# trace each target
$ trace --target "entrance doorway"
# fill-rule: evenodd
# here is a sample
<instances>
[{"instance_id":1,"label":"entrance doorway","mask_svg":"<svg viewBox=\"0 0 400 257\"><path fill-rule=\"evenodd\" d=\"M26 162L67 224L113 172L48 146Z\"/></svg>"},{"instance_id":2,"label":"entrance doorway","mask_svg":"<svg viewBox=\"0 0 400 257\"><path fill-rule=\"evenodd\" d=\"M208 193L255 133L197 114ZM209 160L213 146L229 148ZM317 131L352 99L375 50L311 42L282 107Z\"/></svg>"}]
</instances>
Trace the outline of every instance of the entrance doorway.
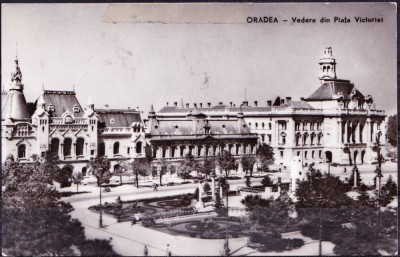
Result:
<instances>
[{"instance_id":1,"label":"entrance doorway","mask_svg":"<svg viewBox=\"0 0 400 257\"><path fill-rule=\"evenodd\" d=\"M325 152L326 156L326 162L328 163L332 163L332 152L331 151L327 151Z\"/></svg>"}]
</instances>

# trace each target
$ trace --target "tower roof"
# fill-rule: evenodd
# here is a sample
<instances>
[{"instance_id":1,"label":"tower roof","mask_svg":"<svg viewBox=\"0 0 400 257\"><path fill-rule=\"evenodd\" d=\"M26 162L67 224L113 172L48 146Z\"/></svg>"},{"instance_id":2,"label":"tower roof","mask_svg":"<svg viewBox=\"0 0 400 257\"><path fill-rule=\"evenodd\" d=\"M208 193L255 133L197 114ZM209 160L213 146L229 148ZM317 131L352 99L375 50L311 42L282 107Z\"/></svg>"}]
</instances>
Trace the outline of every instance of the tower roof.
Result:
<instances>
[{"instance_id":1,"label":"tower roof","mask_svg":"<svg viewBox=\"0 0 400 257\"><path fill-rule=\"evenodd\" d=\"M31 119L28 109L25 97L22 91L16 90L10 90L6 96L5 101L3 105L2 112L2 120L4 120L10 118L13 120L20 121L26 121Z\"/></svg>"},{"instance_id":2,"label":"tower roof","mask_svg":"<svg viewBox=\"0 0 400 257\"><path fill-rule=\"evenodd\" d=\"M346 99L349 99L353 97L364 97L364 96L361 92L356 89L353 83L352 82L351 84L349 80L326 80L310 97L305 100L333 100L342 97Z\"/></svg>"}]
</instances>

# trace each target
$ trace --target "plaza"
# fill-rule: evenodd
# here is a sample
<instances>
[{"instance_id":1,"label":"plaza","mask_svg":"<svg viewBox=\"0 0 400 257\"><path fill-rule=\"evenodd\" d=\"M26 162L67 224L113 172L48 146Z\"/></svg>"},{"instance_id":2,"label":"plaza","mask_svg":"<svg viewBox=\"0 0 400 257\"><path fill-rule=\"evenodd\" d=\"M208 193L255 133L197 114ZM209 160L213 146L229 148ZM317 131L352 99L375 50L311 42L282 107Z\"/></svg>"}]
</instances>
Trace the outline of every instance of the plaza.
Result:
<instances>
[{"instance_id":1,"label":"plaza","mask_svg":"<svg viewBox=\"0 0 400 257\"><path fill-rule=\"evenodd\" d=\"M62 199L71 203L75 210L70 214L75 218L79 219L85 227L86 236L90 238L112 239L112 244L116 252L122 255L132 255L141 256L145 245L148 247L149 255L165 255L166 244L169 244L171 252L175 256L201 255L206 256L211 256L220 255L223 251L224 239L208 239L192 238L187 236L167 234L138 224L133 225L129 222L124 222L118 223L116 218L107 215L103 215L103 223L106 228L99 228L99 214L88 209L88 206L92 206L99 203L99 188L91 185L80 186L80 191L87 192ZM151 198L186 194L191 193L197 188L197 183L192 184L186 184L169 187L165 186L159 188L159 191L155 191L151 188L137 188L130 185L125 185L113 188L107 193L103 193L103 201L111 203L119 196L122 201L141 200ZM252 248L247 247L248 237L229 239L230 247L232 251L240 249L232 255L251 256L281 255L284 256L290 255L294 256L307 254L310 255L317 255L319 250L319 242L310 238L304 236L298 231L287 233L283 233L282 238L299 238L304 240L304 245L300 248L291 251L277 252L259 252ZM361 177L365 184L373 183L374 173L374 167L370 165L360 165ZM382 181L385 181L390 174L395 181L397 178L397 163L385 163L382 167L383 176ZM322 251L323 255L333 255L333 249L334 245L330 242L322 241ZM331 167L330 172L343 178L347 175L343 173L343 167ZM229 202L230 206L239 207L243 207L239 201L233 200L235 202ZM233 185L244 186L244 179L237 181L233 181ZM69 188L63 188L59 191L75 191L74 187ZM275 180L278 178L279 174L272 172L271 177ZM262 179L252 178L253 183L256 183ZM327 172L327 166L324 167L320 166L321 170ZM291 178L282 177L282 183ZM350 167L347 167L350 173Z\"/></svg>"}]
</instances>

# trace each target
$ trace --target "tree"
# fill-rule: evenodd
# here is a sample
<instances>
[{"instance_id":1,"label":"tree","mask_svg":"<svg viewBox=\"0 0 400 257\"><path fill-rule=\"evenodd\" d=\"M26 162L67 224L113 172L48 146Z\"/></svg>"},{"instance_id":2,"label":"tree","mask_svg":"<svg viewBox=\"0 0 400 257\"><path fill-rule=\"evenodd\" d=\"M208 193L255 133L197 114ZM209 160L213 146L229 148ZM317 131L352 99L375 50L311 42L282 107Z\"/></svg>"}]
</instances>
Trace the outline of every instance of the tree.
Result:
<instances>
[{"instance_id":1,"label":"tree","mask_svg":"<svg viewBox=\"0 0 400 257\"><path fill-rule=\"evenodd\" d=\"M235 160L232 154L226 150L224 151L218 155L218 159L217 160L220 167L224 172L225 170L225 176L228 177L229 173L230 170L235 169L236 169L236 165Z\"/></svg>"},{"instance_id":2,"label":"tree","mask_svg":"<svg viewBox=\"0 0 400 257\"><path fill-rule=\"evenodd\" d=\"M149 175L150 165L150 164L148 161L148 159L142 158L138 158L131 162L127 162L123 163L123 167L125 167L125 169L130 170L135 178L135 183L137 188L139 188L139 176L145 176Z\"/></svg>"},{"instance_id":3,"label":"tree","mask_svg":"<svg viewBox=\"0 0 400 257\"><path fill-rule=\"evenodd\" d=\"M95 157L90 159L89 164L92 169L92 174L96 177L98 186L100 186L102 182L106 179L108 179L111 177L110 168L111 167L110 162L106 156L102 156L100 157Z\"/></svg>"},{"instance_id":4,"label":"tree","mask_svg":"<svg viewBox=\"0 0 400 257\"><path fill-rule=\"evenodd\" d=\"M200 173L205 174L206 178L211 175L215 173L216 162L215 157L211 156L207 156L203 158L203 159L199 164L194 166L198 166Z\"/></svg>"},{"instance_id":5,"label":"tree","mask_svg":"<svg viewBox=\"0 0 400 257\"><path fill-rule=\"evenodd\" d=\"M81 223L75 219L71 219L70 213L73 209L71 205L60 200L60 195L53 186L54 176L52 172L57 163L54 158L34 158L34 162L24 164L16 162L12 157L8 157L2 168L2 181L4 186L2 194L2 210L3 226L2 249L5 254L15 256L23 255L32 256L70 256L75 254L71 247L76 246L82 252L87 241L84 234L84 229ZM94 255L114 253L109 245L108 252L93 251Z\"/></svg>"},{"instance_id":6,"label":"tree","mask_svg":"<svg viewBox=\"0 0 400 257\"><path fill-rule=\"evenodd\" d=\"M162 186L162 179L163 175L166 175L170 166L169 166L168 162L164 159L161 159L159 163L159 172L160 186Z\"/></svg>"},{"instance_id":7,"label":"tree","mask_svg":"<svg viewBox=\"0 0 400 257\"><path fill-rule=\"evenodd\" d=\"M77 185L77 193L78 191L78 186L83 179L83 176L81 171L77 170L75 170L72 174L72 178L73 182Z\"/></svg>"},{"instance_id":8,"label":"tree","mask_svg":"<svg viewBox=\"0 0 400 257\"><path fill-rule=\"evenodd\" d=\"M273 182L268 175L266 176L262 179L261 183L263 187L268 187L273 185Z\"/></svg>"},{"instance_id":9,"label":"tree","mask_svg":"<svg viewBox=\"0 0 400 257\"><path fill-rule=\"evenodd\" d=\"M245 170L246 177L249 170L250 172L250 176L252 176L253 169L254 165L256 162L256 157L254 155L246 154L242 156L241 161L244 172Z\"/></svg>"},{"instance_id":10,"label":"tree","mask_svg":"<svg viewBox=\"0 0 400 257\"><path fill-rule=\"evenodd\" d=\"M318 171L311 167L311 170L306 173L307 179L299 181L296 193L298 199L297 206L299 208L316 208L320 207L325 208L338 208L350 206L352 203L352 199L346 195L346 185L337 177L331 174L324 173L323 175Z\"/></svg>"},{"instance_id":11,"label":"tree","mask_svg":"<svg viewBox=\"0 0 400 257\"><path fill-rule=\"evenodd\" d=\"M258 147L256 151L256 156L259 163L262 171L268 171L269 169L269 165L273 163L274 161L274 153L272 147L264 143Z\"/></svg>"},{"instance_id":12,"label":"tree","mask_svg":"<svg viewBox=\"0 0 400 257\"><path fill-rule=\"evenodd\" d=\"M180 167L179 176L183 178L184 180L188 178L191 172L197 168L198 166L197 162L194 157L191 153L187 153L181 163Z\"/></svg>"},{"instance_id":13,"label":"tree","mask_svg":"<svg viewBox=\"0 0 400 257\"><path fill-rule=\"evenodd\" d=\"M397 125L397 114L393 115L388 117L387 130L387 134L388 142L393 146L397 146L397 134L398 130Z\"/></svg>"},{"instance_id":14,"label":"tree","mask_svg":"<svg viewBox=\"0 0 400 257\"><path fill-rule=\"evenodd\" d=\"M205 183L203 187L204 192L209 192L211 190L211 186L207 183Z\"/></svg>"}]
</instances>

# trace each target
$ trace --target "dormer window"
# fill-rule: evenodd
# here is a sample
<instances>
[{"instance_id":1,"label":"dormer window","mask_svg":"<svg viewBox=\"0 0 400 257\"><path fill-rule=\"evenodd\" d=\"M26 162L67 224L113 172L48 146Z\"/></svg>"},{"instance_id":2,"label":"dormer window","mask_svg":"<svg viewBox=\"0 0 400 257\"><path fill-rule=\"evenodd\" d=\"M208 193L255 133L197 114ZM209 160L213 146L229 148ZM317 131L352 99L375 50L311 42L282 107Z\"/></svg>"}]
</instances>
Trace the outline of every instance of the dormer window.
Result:
<instances>
[{"instance_id":1,"label":"dormer window","mask_svg":"<svg viewBox=\"0 0 400 257\"><path fill-rule=\"evenodd\" d=\"M51 104L49 104L48 107L48 111L50 112L54 112L54 110L55 110L53 105Z\"/></svg>"},{"instance_id":2,"label":"dormer window","mask_svg":"<svg viewBox=\"0 0 400 257\"><path fill-rule=\"evenodd\" d=\"M110 121L111 124L114 124L115 123L115 119L113 118L111 118Z\"/></svg>"},{"instance_id":3,"label":"dormer window","mask_svg":"<svg viewBox=\"0 0 400 257\"><path fill-rule=\"evenodd\" d=\"M75 113L79 113L80 111L79 107L75 104L74 106L73 104L73 112Z\"/></svg>"},{"instance_id":4,"label":"dormer window","mask_svg":"<svg viewBox=\"0 0 400 257\"><path fill-rule=\"evenodd\" d=\"M65 117L65 123L73 123L73 119L72 116L69 115Z\"/></svg>"}]
</instances>

